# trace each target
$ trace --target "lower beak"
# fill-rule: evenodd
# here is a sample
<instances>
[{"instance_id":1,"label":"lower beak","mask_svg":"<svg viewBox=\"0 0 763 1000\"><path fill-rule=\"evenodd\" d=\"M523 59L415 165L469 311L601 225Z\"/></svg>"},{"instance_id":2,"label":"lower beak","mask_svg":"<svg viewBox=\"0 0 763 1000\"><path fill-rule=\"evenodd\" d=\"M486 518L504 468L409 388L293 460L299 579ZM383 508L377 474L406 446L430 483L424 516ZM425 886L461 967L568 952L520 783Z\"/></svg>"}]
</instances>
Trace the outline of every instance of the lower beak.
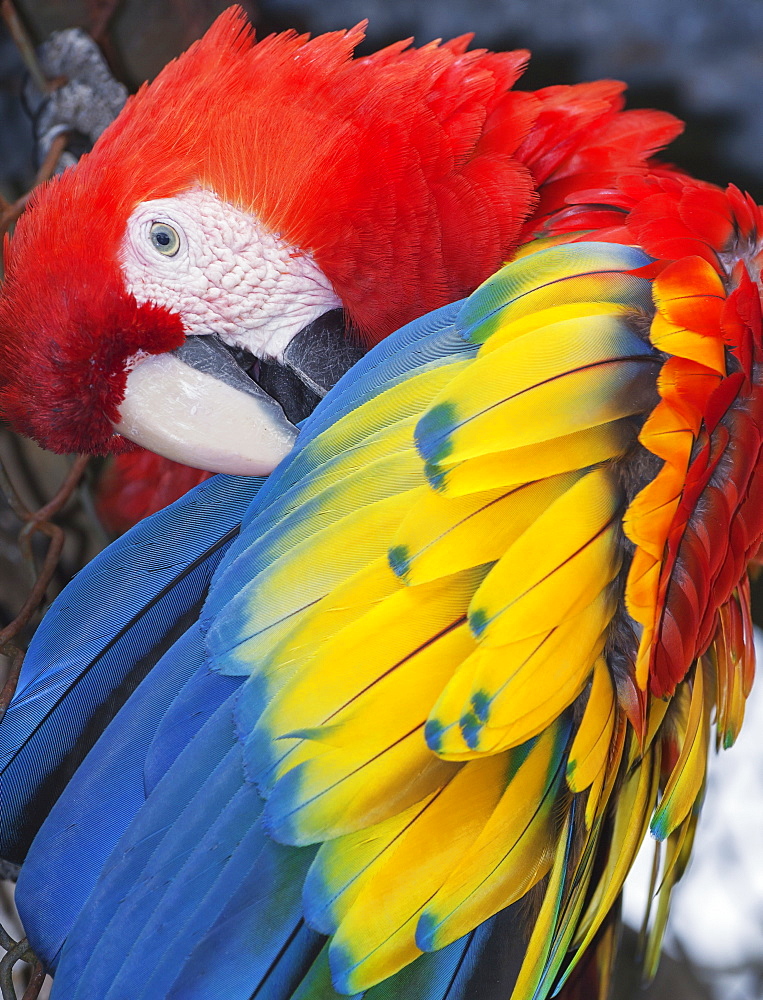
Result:
<instances>
[{"instance_id":1,"label":"lower beak","mask_svg":"<svg viewBox=\"0 0 763 1000\"><path fill-rule=\"evenodd\" d=\"M341 310L334 310L303 329L289 344L280 363L264 363L230 350L215 335L191 335L177 351L145 358L128 373L125 396L115 430L133 442L177 462L210 471L252 476L269 474L292 449L298 433L295 423L307 416L336 381L362 356L362 350L347 341Z\"/></svg>"}]
</instances>

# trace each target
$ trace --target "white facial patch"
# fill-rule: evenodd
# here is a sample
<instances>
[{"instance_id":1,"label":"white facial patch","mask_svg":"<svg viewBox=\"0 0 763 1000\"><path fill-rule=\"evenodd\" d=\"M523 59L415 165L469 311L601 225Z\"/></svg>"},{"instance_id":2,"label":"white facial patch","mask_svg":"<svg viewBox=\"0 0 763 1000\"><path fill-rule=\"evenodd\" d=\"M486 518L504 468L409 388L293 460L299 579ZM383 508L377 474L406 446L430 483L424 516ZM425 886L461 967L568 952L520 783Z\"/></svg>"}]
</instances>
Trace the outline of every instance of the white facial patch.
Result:
<instances>
[{"instance_id":1,"label":"white facial patch","mask_svg":"<svg viewBox=\"0 0 763 1000\"><path fill-rule=\"evenodd\" d=\"M244 348L259 358L280 360L291 339L304 327L329 310L342 306L332 287L310 254L299 251L266 228L257 218L219 199L212 191L196 188L172 198L142 202L130 216L119 256L127 288L139 303L153 303L180 314L187 335L214 333L228 345Z\"/></svg>"}]
</instances>

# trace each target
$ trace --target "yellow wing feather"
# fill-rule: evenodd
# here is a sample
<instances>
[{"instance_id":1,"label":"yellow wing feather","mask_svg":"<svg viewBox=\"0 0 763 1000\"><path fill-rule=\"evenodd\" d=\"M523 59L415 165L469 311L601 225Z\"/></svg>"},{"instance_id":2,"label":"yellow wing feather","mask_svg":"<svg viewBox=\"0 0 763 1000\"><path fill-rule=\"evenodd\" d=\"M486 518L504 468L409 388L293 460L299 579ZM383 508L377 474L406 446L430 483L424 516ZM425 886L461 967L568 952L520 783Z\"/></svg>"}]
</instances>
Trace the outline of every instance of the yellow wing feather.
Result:
<instances>
[{"instance_id":1,"label":"yellow wing feather","mask_svg":"<svg viewBox=\"0 0 763 1000\"><path fill-rule=\"evenodd\" d=\"M450 465L445 461L440 465L430 468L430 480L438 491L449 496L456 497L502 487L528 483L576 470L621 457L633 444L633 425L627 417L544 441L506 451L497 451Z\"/></svg>"},{"instance_id":2,"label":"yellow wing feather","mask_svg":"<svg viewBox=\"0 0 763 1000\"><path fill-rule=\"evenodd\" d=\"M475 358L427 367L381 393L320 434L294 463L299 474L259 543L267 557L234 611L241 623L225 667L252 674L251 728L244 751L266 801L265 824L277 841L320 845L305 886L305 913L315 928L334 937L319 966L339 990L358 993L387 978L425 951L443 948L537 886L541 903L512 1000L548 996L571 972L610 914L652 818L669 845L649 958L661 933L667 897L684 864L704 776L712 697L701 664L675 698L689 705L687 715L651 697L634 706L633 664L610 663L613 619L623 624L623 514L632 493L618 468L657 399L654 382L661 363L644 338L645 319L652 311L648 282L627 272L648 262L634 248L580 243L531 252L503 270L464 305L454 324L464 341L483 345ZM722 634L705 660L724 680L722 715L732 733L750 670L727 657ZM660 767L670 757L666 732L679 738L670 777ZM731 607L721 625L737 628Z\"/></svg>"},{"instance_id":3,"label":"yellow wing feather","mask_svg":"<svg viewBox=\"0 0 763 1000\"><path fill-rule=\"evenodd\" d=\"M469 608L470 626L485 646L497 646L538 634L585 609L618 572L621 559L615 520L622 502L616 483L607 468L599 468L585 475L542 513L508 549L475 593Z\"/></svg>"},{"instance_id":4,"label":"yellow wing feather","mask_svg":"<svg viewBox=\"0 0 763 1000\"><path fill-rule=\"evenodd\" d=\"M572 792L581 792L602 777L607 763L616 714L615 693L606 660L599 658L594 666L592 685L585 711L570 750L567 766L567 782Z\"/></svg>"},{"instance_id":5,"label":"yellow wing feather","mask_svg":"<svg viewBox=\"0 0 763 1000\"><path fill-rule=\"evenodd\" d=\"M630 356L640 349L626 321L620 316L600 316L555 324L542 338L536 333L528 334L485 356L480 356L453 380L433 402L428 416L416 432L418 441L445 409L449 422L439 444L423 454L427 461L450 464L490 453L537 444L643 411L655 403L655 362L647 356ZM628 345L623 356L623 341Z\"/></svg>"},{"instance_id":6,"label":"yellow wing feather","mask_svg":"<svg viewBox=\"0 0 763 1000\"><path fill-rule=\"evenodd\" d=\"M360 936L363 940L363 955L353 967L344 985L349 991L357 992L390 975L421 953L415 939L417 922L421 913L446 880L454 867L477 839L495 815L505 788L510 761L507 755L474 762L461 769L442 790L431 798L415 818L380 857L339 927L331 949L340 949ZM384 885L384 905L379 907L378 888Z\"/></svg>"},{"instance_id":7,"label":"yellow wing feather","mask_svg":"<svg viewBox=\"0 0 763 1000\"><path fill-rule=\"evenodd\" d=\"M558 724L550 726L526 752L479 837L468 848L443 885L426 906L419 932L419 941L428 949L439 948L459 938L473 927L520 897L548 872L554 850L556 790L559 785L561 752L567 728Z\"/></svg>"},{"instance_id":8,"label":"yellow wing feather","mask_svg":"<svg viewBox=\"0 0 763 1000\"><path fill-rule=\"evenodd\" d=\"M679 756L663 791L662 798L652 820L651 827L653 834L662 839L671 834L689 814L704 785L707 762L711 704L705 690L703 662L699 661L695 669L687 718Z\"/></svg>"},{"instance_id":9,"label":"yellow wing feather","mask_svg":"<svg viewBox=\"0 0 763 1000\"><path fill-rule=\"evenodd\" d=\"M498 560L515 540L525 532L545 509L565 492L581 476L577 470L564 475L556 476L506 489L500 488L453 499L430 491L409 511L392 540L390 559L405 583L414 586L471 566Z\"/></svg>"}]
</instances>

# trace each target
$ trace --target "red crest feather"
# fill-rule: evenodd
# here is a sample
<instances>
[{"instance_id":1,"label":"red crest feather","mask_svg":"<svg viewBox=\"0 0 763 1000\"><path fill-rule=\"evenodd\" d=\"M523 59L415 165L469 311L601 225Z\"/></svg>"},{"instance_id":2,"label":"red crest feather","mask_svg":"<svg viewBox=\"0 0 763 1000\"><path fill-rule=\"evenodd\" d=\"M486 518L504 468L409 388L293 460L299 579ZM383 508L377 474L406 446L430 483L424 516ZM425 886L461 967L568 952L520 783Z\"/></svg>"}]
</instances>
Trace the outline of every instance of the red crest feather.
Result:
<instances>
[{"instance_id":1,"label":"red crest feather","mask_svg":"<svg viewBox=\"0 0 763 1000\"><path fill-rule=\"evenodd\" d=\"M588 172L598 170L602 184L624 168L645 171L649 155L680 128L674 120L656 113L622 112L622 85L608 81L522 94L511 89L527 61L527 52L466 51L470 37L414 48L402 41L366 58L352 58L365 26L315 37L286 32L257 42L239 7L221 14L206 35L138 92L81 163L34 194L32 210L20 220L7 257L8 278L0 306L0 407L7 418L54 450L106 450L124 445L110 427L124 391L126 360L138 351L163 352L183 338L179 320L165 309L163 319L138 308L125 291L118 259L126 222L140 202L173 196L199 184L258 217L290 244L310 252L333 285L355 327L370 344L419 315L469 293L512 255L520 240L539 225L535 212L540 192L545 212L553 212ZM29 416L30 385L43 386L52 402Z\"/></svg>"},{"instance_id":2,"label":"red crest feather","mask_svg":"<svg viewBox=\"0 0 763 1000\"><path fill-rule=\"evenodd\" d=\"M463 295L487 276L510 251L535 198L529 172L512 156L534 119L535 101L530 95L508 92L526 62L527 53L464 52L468 38L413 49L401 42L365 59L352 60L354 50L363 37L363 25L311 39L289 31L255 42L241 11L234 7L220 16L206 35L135 96L74 173L37 199L38 204L56 201L55 214L76 206L77 217L109 217L118 228L141 200L173 196L198 181L228 201L253 212L290 243L313 252L360 329L374 341L423 312Z\"/></svg>"}]
</instances>

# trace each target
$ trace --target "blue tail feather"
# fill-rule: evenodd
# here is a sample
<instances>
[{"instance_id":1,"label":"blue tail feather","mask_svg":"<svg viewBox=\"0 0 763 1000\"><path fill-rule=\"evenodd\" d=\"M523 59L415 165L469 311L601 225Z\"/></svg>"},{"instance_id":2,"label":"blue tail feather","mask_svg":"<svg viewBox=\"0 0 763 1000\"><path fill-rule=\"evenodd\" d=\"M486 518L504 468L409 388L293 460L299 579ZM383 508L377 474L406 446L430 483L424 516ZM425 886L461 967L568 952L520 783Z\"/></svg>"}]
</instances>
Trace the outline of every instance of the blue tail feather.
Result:
<instances>
[{"instance_id":1,"label":"blue tail feather","mask_svg":"<svg viewBox=\"0 0 763 1000\"><path fill-rule=\"evenodd\" d=\"M124 901L136 885L145 883L147 868L151 863L159 874L148 887L159 892L174 878L184 862L183 854L192 852L197 843L195 822L209 824L225 807L241 786L240 756L233 725L232 699L228 699L213 715L169 770L138 813L106 863L86 909L76 922L62 954L55 982L62 996L71 998L100 940L117 912L124 908ZM125 947L117 941L105 968L119 967Z\"/></svg>"},{"instance_id":2,"label":"blue tail feather","mask_svg":"<svg viewBox=\"0 0 763 1000\"><path fill-rule=\"evenodd\" d=\"M146 796L150 794L181 752L219 707L226 700L236 691L244 678L225 676L209 669L208 665L202 662L179 692L165 713L148 748L145 764L144 780ZM202 649L203 637L196 627Z\"/></svg>"},{"instance_id":3,"label":"blue tail feather","mask_svg":"<svg viewBox=\"0 0 763 1000\"><path fill-rule=\"evenodd\" d=\"M194 740L156 789L116 854L120 856L103 880L63 954L53 994L81 999L95 995L108 999L167 996L169 991L186 998L207 996L210 959L208 934L226 941L238 959L226 967L224 996L249 998L261 977L275 982L273 967L285 949L310 959L319 938L306 930L294 941L301 919L301 886L315 851L294 851L269 841L257 820L262 804L253 786L244 781L240 748L236 744L199 790ZM180 784L186 774L190 788L168 803L168 784ZM82 924L87 938L95 922L99 927L97 943L81 939ZM227 729L217 716L205 728ZM147 835L152 836L149 853L142 850ZM172 986L178 976L189 986ZM231 715L230 703L218 710ZM281 979L289 976L288 970L281 969Z\"/></svg>"},{"instance_id":4,"label":"blue tail feather","mask_svg":"<svg viewBox=\"0 0 763 1000\"><path fill-rule=\"evenodd\" d=\"M203 899L197 898L195 883L191 882L193 897L188 908L191 917L178 933L157 964L157 971L135 994L127 991L135 981L134 971L122 977L122 985L106 999L117 1000L134 996L136 1000L148 1000L158 996L174 996L181 1000L202 1000L210 995L223 970L226 1000L247 1000L258 990L278 996L277 989L298 975L299 967L289 968L285 963L290 959L303 963L310 961L324 940L305 927L301 914L301 883L314 851L293 852L271 842L258 827L262 848L257 854L252 832L234 850L224 871ZM208 960L211 953L219 960L221 951L226 955L225 965L216 967Z\"/></svg>"},{"instance_id":5,"label":"blue tail feather","mask_svg":"<svg viewBox=\"0 0 763 1000\"><path fill-rule=\"evenodd\" d=\"M19 895L23 907L26 933L34 943L35 952L49 968L54 968L62 945L113 848L145 800L144 761L162 715L203 659L203 647L197 626L192 628L180 639L114 718L62 793L33 842L21 873Z\"/></svg>"},{"instance_id":6,"label":"blue tail feather","mask_svg":"<svg viewBox=\"0 0 763 1000\"><path fill-rule=\"evenodd\" d=\"M198 936L207 930L245 874L233 860L239 850L255 864L265 848L266 838L257 817L259 801L254 789L241 783L239 775L239 787L224 808L216 815L193 810L195 816L186 818L185 825L195 833L195 845L180 844L172 857L172 876L167 878L166 863L153 858L114 917L96 949L79 995L92 995L93 987L104 1000L164 996ZM171 849L173 834L171 830L161 851L162 861ZM99 983L97 976L105 965L110 979ZM235 768L238 762L231 758L228 765ZM152 956L149 968L146 955Z\"/></svg>"},{"instance_id":7,"label":"blue tail feather","mask_svg":"<svg viewBox=\"0 0 763 1000\"><path fill-rule=\"evenodd\" d=\"M261 480L219 475L201 485L170 507L143 522L103 552L79 574L54 603L37 632L26 659L15 697L0 727L0 796L3 806L0 828L0 856L20 861L44 817L101 732L171 644L196 620L214 570L237 532L241 516L259 489Z\"/></svg>"}]
</instances>

